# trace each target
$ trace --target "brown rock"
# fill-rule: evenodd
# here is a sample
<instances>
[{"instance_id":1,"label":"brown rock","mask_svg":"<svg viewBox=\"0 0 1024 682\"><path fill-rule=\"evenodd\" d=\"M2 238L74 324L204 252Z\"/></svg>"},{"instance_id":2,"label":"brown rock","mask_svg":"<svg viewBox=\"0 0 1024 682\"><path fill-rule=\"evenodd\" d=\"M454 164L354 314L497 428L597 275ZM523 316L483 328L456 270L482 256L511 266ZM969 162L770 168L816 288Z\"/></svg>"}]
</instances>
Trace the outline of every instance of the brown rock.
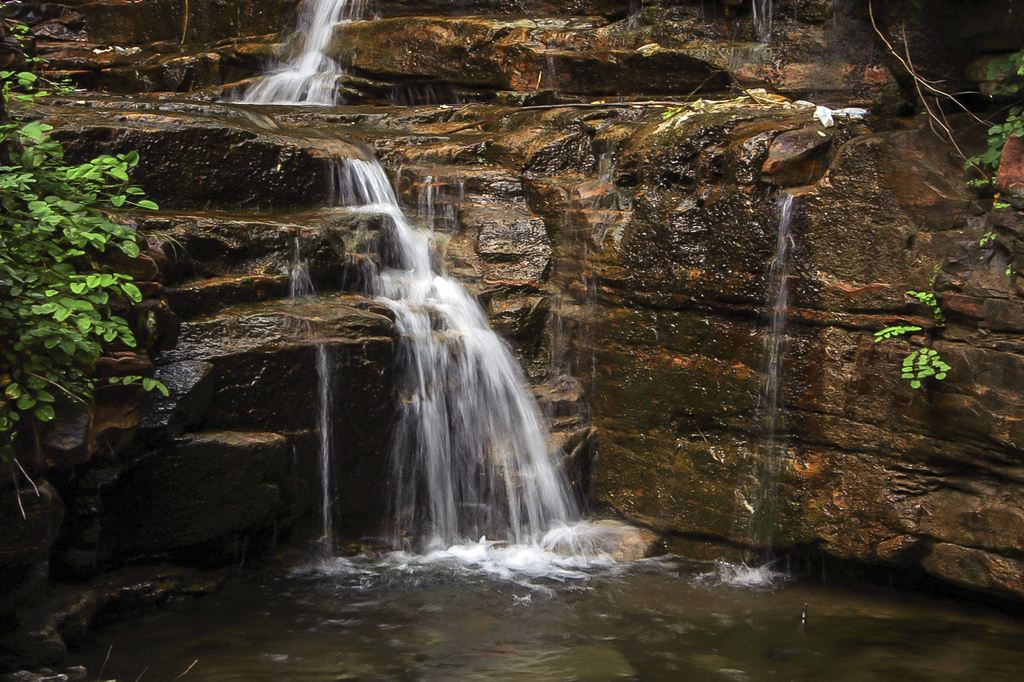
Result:
<instances>
[{"instance_id":1,"label":"brown rock","mask_svg":"<svg viewBox=\"0 0 1024 682\"><path fill-rule=\"evenodd\" d=\"M104 378L118 376L143 375L151 372L153 365L148 355L132 352L116 352L99 359L93 372L93 377Z\"/></svg>"},{"instance_id":2,"label":"brown rock","mask_svg":"<svg viewBox=\"0 0 1024 682\"><path fill-rule=\"evenodd\" d=\"M146 456L119 478L114 486L103 494L100 546L101 559L120 559L159 553L250 530L270 522L280 498L280 490L275 482L288 457L287 439L277 434L247 432L212 432L192 435L177 440L172 447Z\"/></svg>"},{"instance_id":3,"label":"brown rock","mask_svg":"<svg viewBox=\"0 0 1024 682\"><path fill-rule=\"evenodd\" d=\"M950 582L965 588L1017 599L1024 593L1024 565L1021 561L976 549L963 547L948 543L936 543L922 562L923 567L930 573Z\"/></svg>"},{"instance_id":4,"label":"brown rock","mask_svg":"<svg viewBox=\"0 0 1024 682\"><path fill-rule=\"evenodd\" d=\"M88 461L93 452L89 435L92 430L92 412L77 404L58 405L57 416L43 431L41 442L45 459L50 467L64 469Z\"/></svg>"},{"instance_id":5,"label":"brown rock","mask_svg":"<svg viewBox=\"0 0 1024 682\"><path fill-rule=\"evenodd\" d=\"M813 126L797 130L783 133L775 137L770 146L768 156L761 169L764 181L774 185L791 186L812 184L821 178L828 166L832 147L832 137L818 126Z\"/></svg>"},{"instance_id":6,"label":"brown rock","mask_svg":"<svg viewBox=\"0 0 1024 682\"><path fill-rule=\"evenodd\" d=\"M1015 136L1008 139L1002 150L999 170L996 182L996 189L1007 198L1020 206L1024 206L1024 137Z\"/></svg>"},{"instance_id":7,"label":"brown rock","mask_svg":"<svg viewBox=\"0 0 1024 682\"><path fill-rule=\"evenodd\" d=\"M0 567L27 565L46 559L50 548L56 540L64 513L63 504L56 490L46 480L39 480L35 482L39 493L22 481L17 493L5 488L0 499ZM21 514L24 507L24 518Z\"/></svg>"}]
</instances>

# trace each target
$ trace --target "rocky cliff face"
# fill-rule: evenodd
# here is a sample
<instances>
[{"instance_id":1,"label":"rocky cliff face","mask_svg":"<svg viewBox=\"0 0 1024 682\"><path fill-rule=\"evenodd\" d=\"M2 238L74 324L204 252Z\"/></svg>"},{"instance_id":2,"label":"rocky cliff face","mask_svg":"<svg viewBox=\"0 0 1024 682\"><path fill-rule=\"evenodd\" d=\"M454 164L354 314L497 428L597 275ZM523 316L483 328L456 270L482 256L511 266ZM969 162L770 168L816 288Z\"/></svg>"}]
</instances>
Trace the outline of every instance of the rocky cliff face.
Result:
<instances>
[{"instance_id":1,"label":"rocky cliff face","mask_svg":"<svg viewBox=\"0 0 1024 682\"><path fill-rule=\"evenodd\" d=\"M770 44L754 44L748 15L735 3L648 2L632 17L629 2L530 3L480 0L459 5L379 0L380 20L339 26L332 52L349 70L342 84L349 107L260 111L203 101L238 89L276 49L294 2L191 2L187 23L181 1L25 5L51 69L107 94L56 99L43 110L72 156L136 149L142 154L137 180L167 210L134 219L150 240L147 310L172 311L182 322L176 345L169 330L154 335L152 369L172 390L172 401L142 411L137 395L98 405L89 428L68 418L45 446L40 498L25 498L28 522L4 522L0 556L26 604L39 599L49 562L57 576L88 582L87 607L60 613L119 613L140 576L103 577L124 562L219 564L287 535L315 501L315 345L326 345L336 360L331 382L338 406L335 522L347 537L372 534L382 511L385 457L395 398L390 375L395 333L388 311L359 292L365 248L386 227L369 218L327 209L331 162L373 152L388 169L404 203L436 229L447 266L473 289L523 360L577 488L594 504L661 531L680 552L719 557L751 544L750 509L766 438L758 402L764 378L769 263L776 252L780 193L793 194L791 305L785 315L779 504L774 521L778 548L925 574L1010 601L1024 597L1024 492L1021 466L1024 306L1019 278L1024 224L1019 208L989 211L966 192L959 163L919 120L876 117L825 128L796 99L871 106L879 115L906 111L906 79L877 44L861 3L796 1L780 5ZM947 323L930 336L876 345L872 332L897 322L932 329L931 314L904 295L935 284ZM915 391L898 375L902 356L927 343L953 365L948 379ZM978 55L942 53L920 28L910 36L936 70L964 75ZM323 299L298 303L287 299L298 248ZM195 580L162 568L146 576L161 600L191 590ZM51 659L60 622L21 612L20 620ZM1004 51L1003 29L963 23L985 53ZM151 367L148 356L110 358L110 373ZM692 93L706 99L673 112L658 99ZM888 2L881 24L906 17ZM768 87L788 99L738 87ZM608 101L623 94L644 104Z\"/></svg>"}]
</instances>

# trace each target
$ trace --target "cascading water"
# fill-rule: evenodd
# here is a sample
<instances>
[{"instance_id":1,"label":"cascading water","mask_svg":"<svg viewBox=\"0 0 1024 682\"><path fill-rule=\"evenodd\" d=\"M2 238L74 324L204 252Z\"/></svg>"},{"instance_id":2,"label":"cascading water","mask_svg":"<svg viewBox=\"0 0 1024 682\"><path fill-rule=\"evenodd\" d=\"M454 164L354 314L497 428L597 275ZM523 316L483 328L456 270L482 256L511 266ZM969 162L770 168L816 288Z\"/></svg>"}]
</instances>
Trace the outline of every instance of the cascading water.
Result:
<instances>
[{"instance_id":1,"label":"cascading water","mask_svg":"<svg viewBox=\"0 0 1024 682\"><path fill-rule=\"evenodd\" d=\"M522 569L523 557L544 553L538 565L551 567L553 555L571 555L570 563L608 556L608 550L627 530L602 524L578 523L579 511L569 485L550 448L548 432L537 403L526 388L526 377L505 342L492 330L482 308L459 283L434 270L430 233L412 228L403 213L386 175L376 160L351 159L337 165L331 175L332 204L388 215L392 226L380 249L381 268L367 274L363 286L393 309L401 339L397 362L401 399L391 455L391 540L396 546L417 549L461 549L465 557L491 552L494 544L515 543L508 549L530 545L512 560ZM326 54L336 23L361 18L366 0L307 0L301 16L296 57L265 77L245 94L244 102L284 104L334 104L336 80L342 71ZM331 434L330 358L325 349L318 349L319 405L318 428L321 436L322 524L328 551L331 532L330 488ZM296 292L313 293L306 274L294 277ZM554 60L549 61L549 80L555 82Z\"/></svg>"},{"instance_id":2,"label":"cascading water","mask_svg":"<svg viewBox=\"0 0 1024 682\"><path fill-rule=\"evenodd\" d=\"M775 252L769 267L768 280L769 289L766 304L770 319L765 345L765 376L762 386L759 406L763 421L764 455L759 458L750 534L754 544L765 548L766 559L771 560L771 545L773 540L779 481L786 455L779 441L779 435L785 429L784 409L782 393L782 364L786 348L786 325L790 302L790 278L793 242L792 227L794 197L785 193L779 200L779 216Z\"/></svg>"},{"instance_id":3,"label":"cascading water","mask_svg":"<svg viewBox=\"0 0 1024 682\"><path fill-rule=\"evenodd\" d=\"M752 10L755 32L759 41L763 43L768 42L771 36L773 20L773 0L752 0Z\"/></svg>"},{"instance_id":4,"label":"cascading water","mask_svg":"<svg viewBox=\"0 0 1024 682\"><path fill-rule=\"evenodd\" d=\"M482 308L459 283L435 271L432 262L430 233L412 228L405 217L383 169L375 161L349 160L337 169L336 203L387 215L393 224L388 249L372 289L394 312L401 339L399 358L401 405L392 451L392 540L396 545L425 549L443 548L484 537L519 544L542 544L546 533L573 520L579 515L567 482L550 451L547 431L535 399L525 390L526 378L505 342L492 330Z\"/></svg>"},{"instance_id":5,"label":"cascading water","mask_svg":"<svg viewBox=\"0 0 1024 682\"><path fill-rule=\"evenodd\" d=\"M630 0L627 22L627 26L629 30L637 30L640 26L640 20L643 7L643 0Z\"/></svg>"},{"instance_id":6,"label":"cascading water","mask_svg":"<svg viewBox=\"0 0 1024 682\"><path fill-rule=\"evenodd\" d=\"M319 455L318 460L321 485L320 494L320 539L318 544L323 556L329 556L333 549L333 524L331 483L334 434L334 403L331 379L333 375L333 359L327 347L319 343L315 349L315 361L317 377L317 429L319 444ZM295 237L293 249L293 261L290 270L290 297L294 299L315 296L316 291L309 273L308 265L302 257L300 239Z\"/></svg>"},{"instance_id":7,"label":"cascading water","mask_svg":"<svg viewBox=\"0 0 1024 682\"><path fill-rule=\"evenodd\" d=\"M305 0L299 15L299 24L292 38L294 42L292 57L287 63L278 66L245 91L241 98L241 102L263 104L298 104L331 105L338 103L337 78L343 74L343 70L327 53L337 25L342 22L359 20L364 16L367 0Z\"/></svg>"}]
</instances>

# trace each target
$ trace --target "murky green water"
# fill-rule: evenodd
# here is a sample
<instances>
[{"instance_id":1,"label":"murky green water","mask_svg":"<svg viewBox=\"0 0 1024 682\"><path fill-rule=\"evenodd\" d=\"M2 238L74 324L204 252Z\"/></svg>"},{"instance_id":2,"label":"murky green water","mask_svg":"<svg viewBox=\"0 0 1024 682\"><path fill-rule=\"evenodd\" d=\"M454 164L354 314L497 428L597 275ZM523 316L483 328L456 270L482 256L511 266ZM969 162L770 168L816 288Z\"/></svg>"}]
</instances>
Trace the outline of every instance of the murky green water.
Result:
<instances>
[{"instance_id":1,"label":"murky green water","mask_svg":"<svg viewBox=\"0 0 1024 682\"><path fill-rule=\"evenodd\" d=\"M850 589L791 582L757 589L730 584L703 568L671 560L651 560L625 570L600 572L585 578L510 580L469 572L444 563L427 566L382 569L339 562L329 569L253 573L231 582L223 591L173 610L159 612L103 630L77 658L96 673L110 649L104 677L152 682L173 679L198 661L181 680L247 681L280 680L613 680L1024 680L1024 623L996 613L874 588ZM804 603L808 614L807 625L800 625Z\"/></svg>"}]
</instances>

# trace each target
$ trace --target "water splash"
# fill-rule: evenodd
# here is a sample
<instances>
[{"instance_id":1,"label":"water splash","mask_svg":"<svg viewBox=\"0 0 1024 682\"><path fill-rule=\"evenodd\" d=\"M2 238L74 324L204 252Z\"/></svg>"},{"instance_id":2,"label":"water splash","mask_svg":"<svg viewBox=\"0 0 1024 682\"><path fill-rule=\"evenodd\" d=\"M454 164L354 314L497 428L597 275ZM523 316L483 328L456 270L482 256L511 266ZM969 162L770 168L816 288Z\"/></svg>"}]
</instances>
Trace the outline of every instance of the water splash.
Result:
<instances>
[{"instance_id":1,"label":"water splash","mask_svg":"<svg viewBox=\"0 0 1024 682\"><path fill-rule=\"evenodd\" d=\"M766 44L770 39L772 31L773 17L773 0L753 0L752 5L753 22L758 41Z\"/></svg>"},{"instance_id":2,"label":"water splash","mask_svg":"<svg viewBox=\"0 0 1024 682\"><path fill-rule=\"evenodd\" d=\"M598 575L606 576L630 570L632 563L619 561L610 551L628 530L622 525L585 522L568 525L556 525L537 542L529 544L518 544L482 537L475 541L468 540L446 547L435 548L419 553L400 550L373 556L359 556L351 558L331 557L303 567L299 571L347 575L358 573L368 576L425 575L441 573L463 577L484 577L513 582L532 589L544 589L544 584L552 581L586 580ZM659 560L654 559L643 563L655 566Z\"/></svg>"},{"instance_id":3,"label":"water splash","mask_svg":"<svg viewBox=\"0 0 1024 682\"><path fill-rule=\"evenodd\" d=\"M718 587L722 586L753 589L759 589L770 588L787 579L787 575L773 569L771 563L766 563L756 566L751 566L744 563L737 564L721 561L715 563L714 570L705 572L698 575L695 580L696 583Z\"/></svg>"},{"instance_id":4,"label":"water splash","mask_svg":"<svg viewBox=\"0 0 1024 682\"><path fill-rule=\"evenodd\" d=\"M526 378L506 343L491 329L483 309L457 281L436 272L432 260L432 234L409 225L385 173L377 162L351 159L338 166L333 191L334 203L387 215L392 225L387 252L380 254L382 267L372 288L394 312L401 339L397 363L401 400L391 456L391 540L396 546L439 552L485 537L517 544L538 544L549 529L575 519L579 513L564 475L551 452L547 430L535 400L526 390Z\"/></svg>"},{"instance_id":5,"label":"water splash","mask_svg":"<svg viewBox=\"0 0 1024 682\"><path fill-rule=\"evenodd\" d=\"M792 266L792 250L794 243L792 229L794 196L785 193L779 200L778 209L779 213L775 252L769 267L768 280L769 289L766 304L771 316L765 343L765 378L762 385L759 406L765 443L764 457L758 458L757 487L751 522L751 537L755 544L766 547L770 560L780 477L786 453L779 441L779 434L786 429L782 391L782 364L786 349L786 326L790 303L790 274Z\"/></svg>"},{"instance_id":6,"label":"water splash","mask_svg":"<svg viewBox=\"0 0 1024 682\"><path fill-rule=\"evenodd\" d=\"M240 101L246 103L331 105L339 103L337 80L345 71L327 54L338 23L363 19L368 0L305 0L300 10L298 27L292 37L292 58L285 63L279 64L244 92Z\"/></svg>"}]
</instances>

